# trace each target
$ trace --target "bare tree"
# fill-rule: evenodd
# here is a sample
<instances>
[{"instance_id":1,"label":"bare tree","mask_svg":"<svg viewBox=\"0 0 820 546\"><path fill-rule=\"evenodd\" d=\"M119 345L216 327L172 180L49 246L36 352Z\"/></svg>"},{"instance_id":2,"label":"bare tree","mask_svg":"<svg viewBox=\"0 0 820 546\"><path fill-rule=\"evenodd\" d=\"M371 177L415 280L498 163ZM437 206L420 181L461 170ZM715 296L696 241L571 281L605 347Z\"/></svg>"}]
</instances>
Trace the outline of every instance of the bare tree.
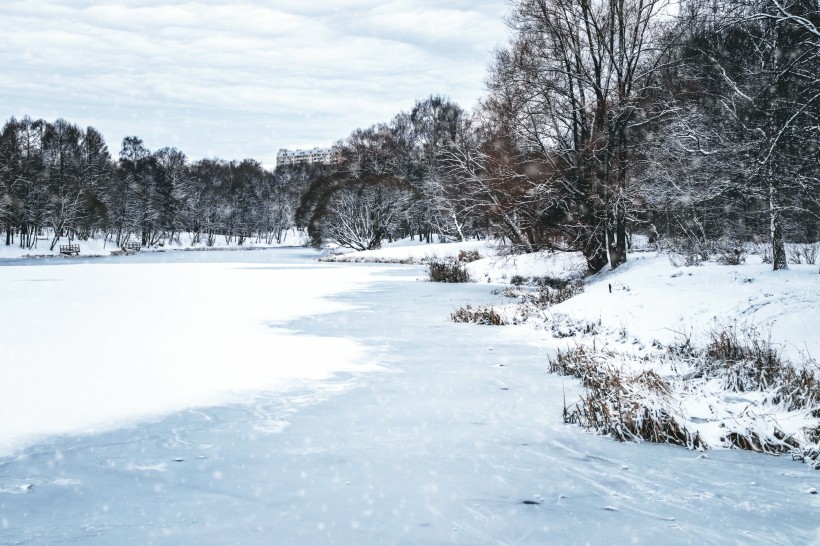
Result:
<instances>
[{"instance_id":1,"label":"bare tree","mask_svg":"<svg viewBox=\"0 0 820 546\"><path fill-rule=\"evenodd\" d=\"M540 170L549 174L549 182L540 190L554 206L563 207L569 239L576 241L586 257L590 270L597 271L608 263L614 268L626 260L627 244L627 224L634 200L630 185L635 176L635 153L644 123L660 114L647 109L645 100L654 83L654 75L664 61L664 43L660 40L670 19L667 0L523 0L515 3L511 20L514 38L509 47L498 52L490 79L490 104L507 111L508 123L518 147L524 154L538 156L544 165Z\"/></svg>"},{"instance_id":2,"label":"bare tree","mask_svg":"<svg viewBox=\"0 0 820 546\"><path fill-rule=\"evenodd\" d=\"M687 199L687 209L700 203L700 211L687 215L707 237L702 221L714 206L712 215L725 225L724 232L747 238L744 228L759 233L756 217L766 214L773 269L786 268L784 229L798 222L805 233L814 231L807 224L809 217L820 218L818 175L818 129L820 118L820 38L805 25L818 17L816 0L782 2L771 0L740 1L728 0L724 2L690 2L690 32L681 49L682 61L670 85L676 92L669 100L677 101L679 115L667 126L665 141L671 145L667 150L680 159L683 168L673 181L669 177L668 161L657 171L666 170L668 183L690 185L679 197ZM730 221L739 211L745 215L739 227L731 228Z\"/></svg>"}]
</instances>

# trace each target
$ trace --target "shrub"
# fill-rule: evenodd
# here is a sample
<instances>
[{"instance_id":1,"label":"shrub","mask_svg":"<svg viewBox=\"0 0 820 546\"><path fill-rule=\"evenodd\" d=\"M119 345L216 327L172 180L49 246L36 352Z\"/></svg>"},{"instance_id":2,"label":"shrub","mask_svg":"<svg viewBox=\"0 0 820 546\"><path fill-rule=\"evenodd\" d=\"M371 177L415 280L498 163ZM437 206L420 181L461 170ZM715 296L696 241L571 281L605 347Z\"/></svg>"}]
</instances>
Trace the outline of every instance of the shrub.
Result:
<instances>
[{"instance_id":1,"label":"shrub","mask_svg":"<svg viewBox=\"0 0 820 546\"><path fill-rule=\"evenodd\" d=\"M481 259L481 256L478 251L474 250L460 250L457 259L458 262L467 263L473 262Z\"/></svg>"},{"instance_id":2,"label":"shrub","mask_svg":"<svg viewBox=\"0 0 820 546\"><path fill-rule=\"evenodd\" d=\"M472 323L484 325L502 326L507 324L505 320L495 311L493 307L483 306L479 306L475 308L468 304L464 307L458 309L450 315L451 321L459 323Z\"/></svg>"},{"instance_id":3,"label":"shrub","mask_svg":"<svg viewBox=\"0 0 820 546\"><path fill-rule=\"evenodd\" d=\"M770 244L760 243L756 243L752 245L751 253L759 256L763 264L772 264L772 249Z\"/></svg>"},{"instance_id":4,"label":"shrub","mask_svg":"<svg viewBox=\"0 0 820 546\"><path fill-rule=\"evenodd\" d=\"M575 281L568 281L560 287L554 288L545 285L540 288L537 298L535 302L540 306L547 307L559 304L577 295L583 293L584 289L584 285L582 281L577 280Z\"/></svg>"},{"instance_id":5,"label":"shrub","mask_svg":"<svg viewBox=\"0 0 820 546\"><path fill-rule=\"evenodd\" d=\"M561 280L553 279L548 283L539 284L539 291L534 291L509 287L499 293L505 297L515 298L529 304L533 304L538 308L543 309L563 302L583 292L585 287L581 280ZM516 279L514 276L511 280L515 284Z\"/></svg>"},{"instance_id":6,"label":"shrub","mask_svg":"<svg viewBox=\"0 0 820 546\"><path fill-rule=\"evenodd\" d=\"M429 279L435 282L458 283L470 282L470 278L465 266L461 263L452 261L433 261L428 266L428 271Z\"/></svg>"},{"instance_id":7,"label":"shrub","mask_svg":"<svg viewBox=\"0 0 820 546\"><path fill-rule=\"evenodd\" d=\"M812 265L816 265L818 256L820 253L820 243L816 243L810 244L803 245L803 256L807 264Z\"/></svg>"},{"instance_id":8,"label":"shrub","mask_svg":"<svg viewBox=\"0 0 820 546\"><path fill-rule=\"evenodd\" d=\"M746 252L744 247L738 243L734 245L728 245L720 246L715 249L715 256L718 263L725 265L739 265L745 262L746 258Z\"/></svg>"},{"instance_id":9,"label":"shrub","mask_svg":"<svg viewBox=\"0 0 820 546\"><path fill-rule=\"evenodd\" d=\"M642 357L581 345L558 353L549 360L549 372L580 378L585 391L577 402L564 406L564 420L609 435L618 440L643 440L684 445L691 448L708 448L682 408L683 401L697 398L708 392L750 393L745 409L728 412L717 409L712 410L722 430L720 441L727 447L770 453L792 452L794 458L820 468L820 422L820 385L817 362L804 355L802 363L792 363L785 359L775 345L757 329L728 326L713 330L705 347L693 347L691 336L684 332L684 341ZM800 417L789 435L779 427L789 420L777 420L777 412L797 413ZM737 404L737 395L724 396L719 403ZM663 377L658 370L668 370Z\"/></svg>"},{"instance_id":10,"label":"shrub","mask_svg":"<svg viewBox=\"0 0 820 546\"><path fill-rule=\"evenodd\" d=\"M578 279L565 279L549 276L533 277L534 284L540 287L546 287L554 289L563 289L570 285L577 285L582 287L582 282Z\"/></svg>"},{"instance_id":11,"label":"shrub","mask_svg":"<svg viewBox=\"0 0 820 546\"><path fill-rule=\"evenodd\" d=\"M818 254L820 251L820 243L815 243L813 244L792 244L786 245L786 250L788 259L791 263L796 264L805 263L809 265L816 265Z\"/></svg>"},{"instance_id":12,"label":"shrub","mask_svg":"<svg viewBox=\"0 0 820 546\"><path fill-rule=\"evenodd\" d=\"M703 448L707 447L697 433L692 434L675 416L672 410L672 389L667 381L653 370L643 370L630 374L611 366L608 361L616 357L615 353L578 346L565 352L558 351L555 358L550 360L549 366L550 372L579 377L586 391L576 403L564 407L563 414L564 422L571 423L609 435L619 441L648 441L681 445L691 448Z\"/></svg>"}]
</instances>

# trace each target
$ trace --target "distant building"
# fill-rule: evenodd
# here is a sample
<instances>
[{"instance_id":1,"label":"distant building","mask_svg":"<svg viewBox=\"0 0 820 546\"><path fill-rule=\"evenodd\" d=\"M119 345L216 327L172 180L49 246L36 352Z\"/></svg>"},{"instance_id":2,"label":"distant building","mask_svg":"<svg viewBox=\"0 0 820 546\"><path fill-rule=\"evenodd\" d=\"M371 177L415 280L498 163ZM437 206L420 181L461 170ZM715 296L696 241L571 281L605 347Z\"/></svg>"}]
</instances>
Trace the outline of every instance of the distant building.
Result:
<instances>
[{"instance_id":1,"label":"distant building","mask_svg":"<svg viewBox=\"0 0 820 546\"><path fill-rule=\"evenodd\" d=\"M306 163L311 164L316 163L328 165L336 164L339 160L339 153L338 149L334 147L326 148L319 148L318 147L308 150L299 149L295 150L279 149L277 156L277 166L292 165L296 165Z\"/></svg>"}]
</instances>

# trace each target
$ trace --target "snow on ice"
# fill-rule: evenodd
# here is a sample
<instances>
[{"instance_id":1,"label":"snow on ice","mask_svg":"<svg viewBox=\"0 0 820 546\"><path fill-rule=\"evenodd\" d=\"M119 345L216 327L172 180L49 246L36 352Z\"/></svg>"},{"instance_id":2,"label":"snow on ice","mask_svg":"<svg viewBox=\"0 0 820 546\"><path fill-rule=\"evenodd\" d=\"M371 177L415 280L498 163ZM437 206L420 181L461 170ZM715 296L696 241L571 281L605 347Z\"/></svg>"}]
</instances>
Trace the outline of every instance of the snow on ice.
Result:
<instances>
[{"instance_id":1,"label":"snow on ice","mask_svg":"<svg viewBox=\"0 0 820 546\"><path fill-rule=\"evenodd\" d=\"M498 257L493 247L470 243L485 258L468 265L474 284L446 285L425 282L425 268L413 265L315 263L315 253L300 249L247 252L170 253L87 260L8 261L0 265L0 297L5 309L0 327L4 380L0 385L0 430L4 455L0 460L0 543L72 541L96 544L392 544L699 543L820 544L817 491L820 474L789 459L721 449L702 454L673 446L619 443L562 422L562 405L581 391L574 379L546 374L546 358L573 340L557 340L541 324L496 328L451 323L448 314L465 303L491 303L501 309L513 302L491 292L518 276L577 276L584 268L577 255ZM772 338L790 353L820 353L815 333L820 299L816 269L799 267L773 274L764 265L675 267L663 256L637 255L623 268L588 279L586 292L550 309L551 313L602 322L601 342L636 347L669 340L686 324L699 335L717 320L744 320L771 327ZM460 246L403 244L368 253L376 260L456 256Z\"/></svg>"}]
</instances>

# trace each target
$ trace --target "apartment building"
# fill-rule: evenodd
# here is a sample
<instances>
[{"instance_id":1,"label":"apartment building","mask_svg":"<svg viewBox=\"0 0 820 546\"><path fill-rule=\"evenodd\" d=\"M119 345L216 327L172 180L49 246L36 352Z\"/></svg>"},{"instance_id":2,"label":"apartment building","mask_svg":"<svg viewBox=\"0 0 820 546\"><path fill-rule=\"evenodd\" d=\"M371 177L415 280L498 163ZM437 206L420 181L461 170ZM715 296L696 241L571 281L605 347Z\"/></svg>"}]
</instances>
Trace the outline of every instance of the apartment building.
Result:
<instances>
[{"instance_id":1,"label":"apartment building","mask_svg":"<svg viewBox=\"0 0 820 546\"><path fill-rule=\"evenodd\" d=\"M337 163L339 159L339 152L335 147L325 148L316 147L308 150L298 149L294 150L280 149L277 154L277 166L290 165L296 165L304 163L312 164L317 163L329 165Z\"/></svg>"}]
</instances>

